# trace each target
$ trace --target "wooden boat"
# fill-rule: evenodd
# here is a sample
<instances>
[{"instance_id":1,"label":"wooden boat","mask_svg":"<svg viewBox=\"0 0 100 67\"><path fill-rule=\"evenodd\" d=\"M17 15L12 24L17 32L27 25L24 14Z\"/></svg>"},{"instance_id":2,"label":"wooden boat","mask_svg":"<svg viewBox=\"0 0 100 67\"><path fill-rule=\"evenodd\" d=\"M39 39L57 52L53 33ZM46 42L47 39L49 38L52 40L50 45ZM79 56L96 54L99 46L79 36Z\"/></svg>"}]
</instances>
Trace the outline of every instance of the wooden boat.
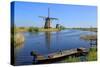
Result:
<instances>
[{"instance_id":1,"label":"wooden boat","mask_svg":"<svg viewBox=\"0 0 100 67\"><path fill-rule=\"evenodd\" d=\"M75 55L79 54L77 55L82 54L88 53L88 49L86 48L75 48L77 49L73 49L61 51L49 54L45 55L37 55L36 60L39 61L48 61L61 58L64 57L74 55Z\"/></svg>"}]
</instances>

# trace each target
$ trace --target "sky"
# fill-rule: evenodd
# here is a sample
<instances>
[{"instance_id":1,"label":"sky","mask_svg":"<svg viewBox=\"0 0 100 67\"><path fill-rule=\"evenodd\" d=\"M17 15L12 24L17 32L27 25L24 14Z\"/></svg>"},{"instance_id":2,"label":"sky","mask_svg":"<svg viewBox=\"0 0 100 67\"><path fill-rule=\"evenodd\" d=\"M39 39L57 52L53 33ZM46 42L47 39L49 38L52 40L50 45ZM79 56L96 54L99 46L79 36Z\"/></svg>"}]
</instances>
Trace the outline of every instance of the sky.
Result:
<instances>
[{"instance_id":1,"label":"sky","mask_svg":"<svg viewBox=\"0 0 100 67\"><path fill-rule=\"evenodd\" d=\"M58 24L63 25L63 26L68 27L96 27L97 25L97 7L95 6L78 5L64 4L56 4L44 3L28 2L14 2L14 21L15 25L20 27L21 26L29 27L30 26L39 27L43 27L45 22L42 18L38 17L41 16L47 16L48 14L48 8L50 8L50 17L57 18L60 20L53 20L51 24L52 27L55 27L57 23Z\"/></svg>"}]
</instances>

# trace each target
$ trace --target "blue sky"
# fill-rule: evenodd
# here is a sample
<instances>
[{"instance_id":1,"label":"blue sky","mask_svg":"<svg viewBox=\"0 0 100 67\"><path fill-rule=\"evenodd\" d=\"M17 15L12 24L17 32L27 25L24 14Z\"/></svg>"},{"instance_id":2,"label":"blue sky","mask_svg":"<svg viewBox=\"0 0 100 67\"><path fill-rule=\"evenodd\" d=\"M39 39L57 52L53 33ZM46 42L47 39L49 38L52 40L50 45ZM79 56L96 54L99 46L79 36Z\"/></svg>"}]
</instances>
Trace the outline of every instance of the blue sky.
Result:
<instances>
[{"instance_id":1,"label":"blue sky","mask_svg":"<svg viewBox=\"0 0 100 67\"><path fill-rule=\"evenodd\" d=\"M53 22L52 20L51 26L54 27L56 27L54 26L58 23L64 26L69 27L89 27L93 26L91 27L96 27L97 23L97 7L95 6L89 6L75 5L71 5L65 4L67 5L59 4L54 4L42 3L26 2L15 2L15 13L14 11L15 20L14 22L16 26L30 26L39 27L43 27L44 25L44 21L43 19L38 17L39 16L47 16L48 14L48 8L50 8L50 17L54 17L59 19L59 21L54 20Z\"/></svg>"}]
</instances>

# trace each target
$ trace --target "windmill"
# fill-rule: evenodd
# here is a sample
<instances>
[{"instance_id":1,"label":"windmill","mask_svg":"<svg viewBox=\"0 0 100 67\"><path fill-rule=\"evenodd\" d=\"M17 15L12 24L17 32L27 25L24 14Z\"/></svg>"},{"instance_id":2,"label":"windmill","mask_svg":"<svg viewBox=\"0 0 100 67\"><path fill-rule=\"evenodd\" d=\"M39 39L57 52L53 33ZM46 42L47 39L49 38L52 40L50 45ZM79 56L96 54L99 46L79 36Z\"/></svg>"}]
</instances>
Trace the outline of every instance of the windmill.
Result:
<instances>
[{"instance_id":1,"label":"windmill","mask_svg":"<svg viewBox=\"0 0 100 67\"><path fill-rule=\"evenodd\" d=\"M47 29L52 27L49 25L51 24L51 20L58 20L58 18L56 18L50 17L50 9L48 7L48 16L47 17L43 16L39 16L39 17L44 19L45 21L44 29L45 28Z\"/></svg>"}]
</instances>

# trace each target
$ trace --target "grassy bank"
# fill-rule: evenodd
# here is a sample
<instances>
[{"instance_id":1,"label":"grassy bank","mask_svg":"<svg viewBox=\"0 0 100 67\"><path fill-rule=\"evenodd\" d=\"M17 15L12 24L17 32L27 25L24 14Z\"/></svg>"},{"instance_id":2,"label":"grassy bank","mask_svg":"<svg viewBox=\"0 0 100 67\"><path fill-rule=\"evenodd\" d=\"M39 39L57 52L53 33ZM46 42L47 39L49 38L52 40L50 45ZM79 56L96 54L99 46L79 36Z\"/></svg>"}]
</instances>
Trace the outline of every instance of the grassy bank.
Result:
<instances>
[{"instance_id":1,"label":"grassy bank","mask_svg":"<svg viewBox=\"0 0 100 67\"><path fill-rule=\"evenodd\" d=\"M88 61L96 61L97 59L97 48L95 47L91 47L89 50L88 54L85 56L87 62ZM80 57L71 56L67 57L64 61L61 62L81 62L81 61Z\"/></svg>"},{"instance_id":2,"label":"grassy bank","mask_svg":"<svg viewBox=\"0 0 100 67\"><path fill-rule=\"evenodd\" d=\"M91 47L87 56L86 57L88 61L96 61L97 59L97 48L95 47Z\"/></svg>"},{"instance_id":3,"label":"grassy bank","mask_svg":"<svg viewBox=\"0 0 100 67\"><path fill-rule=\"evenodd\" d=\"M97 40L97 35L95 34L96 35L92 35L88 34L90 35L81 35L80 38L85 40L89 40L87 41L92 40Z\"/></svg>"},{"instance_id":4,"label":"grassy bank","mask_svg":"<svg viewBox=\"0 0 100 67\"><path fill-rule=\"evenodd\" d=\"M81 58L77 57L70 56L63 61L65 62L79 62L81 60L79 59Z\"/></svg>"},{"instance_id":5,"label":"grassy bank","mask_svg":"<svg viewBox=\"0 0 100 67\"><path fill-rule=\"evenodd\" d=\"M56 31L60 31L60 29L55 28L51 28L47 29L35 27L18 27L14 29L16 32L43 32L50 31L51 32Z\"/></svg>"},{"instance_id":6,"label":"grassy bank","mask_svg":"<svg viewBox=\"0 0 100 67\"><path fill-rule=\"evenodd\" d=\"M88 31L97 32L97 28L67 28L63 27L57 28L51 28L45 29L41 27L42 28L38 27L16 27L14 30L17 32L39 32L52 31L57 31L69 29L70 31L70 29L77 30Z\"/></svg>"},{"instance_id":7,"label":"grassy bank","mask_svg":"<svg viewBox=\"0 0 100 67\"><path fill-rule=\"evenodd\" d=\"M97 32L97 28L70 28L73 29L77 30L88 31Z\"/></svg>"}]
</instances>

